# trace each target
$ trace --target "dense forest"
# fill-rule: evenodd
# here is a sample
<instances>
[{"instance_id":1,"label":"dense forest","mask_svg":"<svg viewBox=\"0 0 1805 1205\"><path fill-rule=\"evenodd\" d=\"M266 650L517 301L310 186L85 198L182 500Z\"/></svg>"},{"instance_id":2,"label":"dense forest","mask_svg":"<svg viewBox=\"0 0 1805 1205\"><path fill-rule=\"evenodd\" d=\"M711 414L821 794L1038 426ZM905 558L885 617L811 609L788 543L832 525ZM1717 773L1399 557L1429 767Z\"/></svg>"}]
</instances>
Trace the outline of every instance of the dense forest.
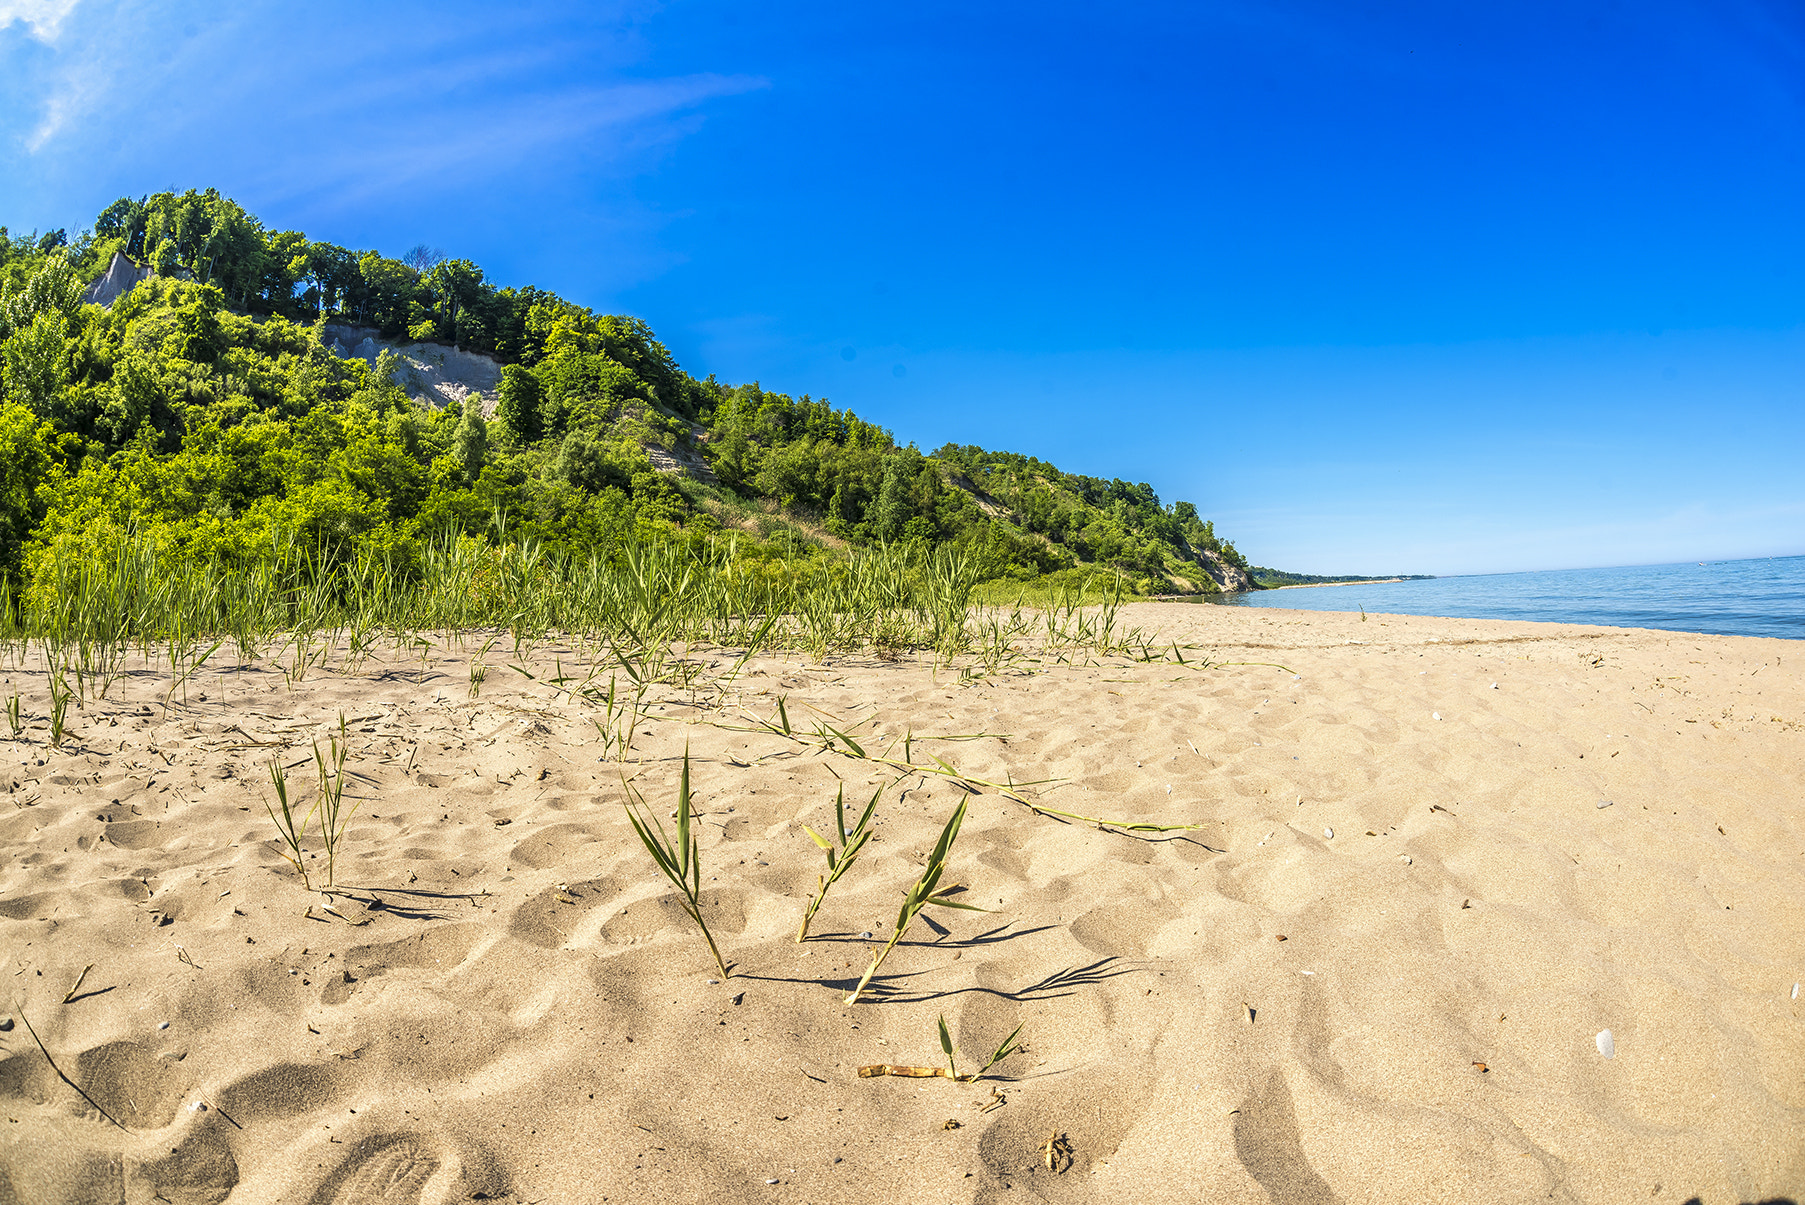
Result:
<instances>
[{"instance_id":1,"label":"dense forest","mask_svg":"<svg viewBox=\"0 0 1805 1205\"><path fill-rule=\"evenodd\" d=\"M978 558L988 579L1059 584L1101 574L1138 593L1202 593L1248 585L1246 560L1186 501L1164 506L1149 485L1069 474L1032 457L950 444L929 455L829 402L687 375L641 319L599 314L536 288L497 287L477 264L419 246L397 259L271 230L216 190L118 200L77 236L0 234L0 579L16 594L58 559L100 553L129 532L174 556L240 564L263 559L380 557L405 572L426 540L447 536L534 543L551 555L613 556L628 542L733 538L772 557L831 557L840 549L878 544L954 545ZM447 398L409 389L409 356L427 346L489 357L493 385ZM377 355L348 355L345 344L360 336Z\"/></svg>"}]
</instances>

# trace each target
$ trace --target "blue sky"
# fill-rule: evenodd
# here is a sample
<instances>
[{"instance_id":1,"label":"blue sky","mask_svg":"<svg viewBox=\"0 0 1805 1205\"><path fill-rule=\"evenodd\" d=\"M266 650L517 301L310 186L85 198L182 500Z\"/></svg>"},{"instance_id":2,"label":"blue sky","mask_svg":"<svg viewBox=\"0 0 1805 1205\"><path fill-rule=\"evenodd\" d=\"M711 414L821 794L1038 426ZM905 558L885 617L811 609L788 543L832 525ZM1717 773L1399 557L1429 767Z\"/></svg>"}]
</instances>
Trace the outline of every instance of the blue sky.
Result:
<instances>
[{"instance_id":1,"label":"blue sky","mask_svg":"<svg viewBox=\"0 0 1805 1205\"><path fill-rule=\"evenodd\" d=\"M17 230L82 225L119 194L215 185L275 227L394 254L421 240L478 261L501 283L536 283L594 307L644 316L691 372L831 398L928 449L951 440L1036 454L1072 471L1150 481L1164 499L1190 498L1257 563L1311 572L1469 572L1805 553L1805 9L1779 2L1458 5L1312 2L1083 5L615 4L237 4L0 0L0 220Z\"/></svg>"}]
</instances>

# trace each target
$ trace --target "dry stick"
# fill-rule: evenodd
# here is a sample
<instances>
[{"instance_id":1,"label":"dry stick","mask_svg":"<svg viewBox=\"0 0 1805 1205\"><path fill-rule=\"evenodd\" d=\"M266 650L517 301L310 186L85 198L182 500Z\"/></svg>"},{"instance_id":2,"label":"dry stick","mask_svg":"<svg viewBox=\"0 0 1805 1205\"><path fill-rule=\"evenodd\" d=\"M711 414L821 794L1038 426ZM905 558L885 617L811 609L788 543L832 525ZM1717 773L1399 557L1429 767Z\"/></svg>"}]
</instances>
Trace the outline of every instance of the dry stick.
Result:
<instances>
[{"instance_id":1,"label":"dry stick","mask_svg":"<svg viewBox=\"0 0 1805 1205\"><path fill-rule=\"evenodd\" d=\"M948 1068L910 1066L885 1064L862 1066L856 1071L860 1078L870 1078L888 1076L914 1078L947 1078L959 1083L972 1083L983 1079L990 1068L1021 1048L1015 1043L1024 1025L1018 1025L976 1073L963 1075L957 1074L954 1045L943 1014L939 1017L938 1034L941 1046L949 1061Z\"/></svg>"},{"instance_id":2,"label":"dry stick","mask_svg":"<svg viewBox=\"0 0 1805 1205\"><path fill-rule=\"evenodd\" d=\"M93 968L93 963L84 967L71 987L66 994L61 1003L67 1005L73 1001L85 980L86 976Z\"/></svg>"},{"instance_id":3,"label":"dry stick","mask_svg":"<svg viewBox=\"0 0 1805 1205\"><path fill-rule=\"evenodd\" d=\"M78 1084L61 1071L54 1061L47 1048L24 1013L21 1006L17 1010L50 1067L62 1081L75 1090L85 1101L110 1122L127 1133L132 1132L109 1113Z\"/></svg>"}]
</instances>

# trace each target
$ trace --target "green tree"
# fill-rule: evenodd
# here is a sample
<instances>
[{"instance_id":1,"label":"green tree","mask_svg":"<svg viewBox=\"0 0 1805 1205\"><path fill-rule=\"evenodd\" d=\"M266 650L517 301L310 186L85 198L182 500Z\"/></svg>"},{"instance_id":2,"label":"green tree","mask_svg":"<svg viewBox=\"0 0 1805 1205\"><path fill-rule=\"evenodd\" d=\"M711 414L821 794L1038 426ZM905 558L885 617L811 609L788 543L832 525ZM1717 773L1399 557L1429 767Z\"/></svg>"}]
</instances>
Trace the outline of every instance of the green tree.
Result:
<instances>
[{"instance_id":1,"label":"green tree","mask_svg":"<svg viewBox=\"0 0 1805 1205\"><path fill-rule=\"evenodd\" d=\"M519 365L509 365L504 368L499 388L496 416L518 442L529 443L536 441L544 430L542 411L544 395L539 379L534 372Z\"/></svg>"},{"instance_id":2,"label":"green tree","mask_svg":"<svg viewBox=\"0 0 1805 1205\"><path fill-rule=\"evenodd\" d=\"M0 576L16 588L19 583L23 547L44 514L39 488L53 465L54 431L25 407L16 403L0 404Z\"/></svg>"},{"instance_id":3,"label":"green tree","mask_svg":"<svg viewBox=\"0 0 1805 1205\"><path fill-rule=\"evenodd\" d=\"M481 394L472 394L464 400L463 413L453 438L453 453L461 467L468 483L475 483L482 474L487 454L488 432L481 413Z\"/></svg>"}]
</instances>

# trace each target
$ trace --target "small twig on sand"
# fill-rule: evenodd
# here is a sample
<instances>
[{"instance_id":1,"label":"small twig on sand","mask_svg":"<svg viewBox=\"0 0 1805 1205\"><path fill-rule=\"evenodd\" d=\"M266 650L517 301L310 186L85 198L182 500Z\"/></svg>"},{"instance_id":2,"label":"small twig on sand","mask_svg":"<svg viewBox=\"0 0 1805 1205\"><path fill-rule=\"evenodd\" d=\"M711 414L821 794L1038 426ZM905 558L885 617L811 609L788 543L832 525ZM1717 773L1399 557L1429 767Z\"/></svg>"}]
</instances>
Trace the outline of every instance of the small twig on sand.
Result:
<instances>
[{"instance_id":1,"label":"small twig on sand","mask_svg":"<svg viewBox=\"0 0 1805 1205\"><path fill-rule=\"evenodd\" d=\"M88 964L83 969L61 1002L66 1005L72 1002L76 997L89 971L93 969L93 964Z\"/></svg>"}]
</instances>

